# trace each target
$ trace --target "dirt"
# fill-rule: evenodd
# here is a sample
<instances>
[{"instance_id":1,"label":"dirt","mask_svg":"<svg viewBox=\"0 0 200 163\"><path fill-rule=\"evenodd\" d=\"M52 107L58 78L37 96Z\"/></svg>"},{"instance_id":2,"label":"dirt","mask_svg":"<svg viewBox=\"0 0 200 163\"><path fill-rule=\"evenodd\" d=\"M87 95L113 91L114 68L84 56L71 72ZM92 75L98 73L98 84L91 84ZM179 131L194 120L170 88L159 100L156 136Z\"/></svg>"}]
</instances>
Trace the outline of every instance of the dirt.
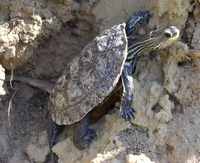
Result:
<instances>
[{"instance_id":1,"label":"dirt","mask_svg":"<svg viewBox=\"0 0 200 163\"><path fill-rule=\"evenodd\" d=\"M146 1L126 0L97 0L93 1L75 0L5 0L0 0L0 68L0 162L5 163L51 162L49 144L50 119L47 106L49 94L43 89L31 86L23 80L19 82L13 81L13 86L16 91L12 89L8 78L13 68L14 76L25 77L32 79L41 79L52 84L59 77L66 66L92 39L103 31L118 23L128 20L134 12L149 10L152 16L150 20L135 33L140 34L158 27L165 27L174 25L181 30L180 38L168 48L142 55L139 60L133 76L135 86L134 105L137 110L136 118L130 122L126 122L119 116L118 104L92 123L91 128L95 129L98 135L87 150L79 151L75 148L72 142L72 126L66 126L57 138L53 150L57 156L58 162L91 162L95 163L104 162L110 162L131 163L135 162L178 163L200 162L200 72L199 46L200 28L200 0L154 0ZM8 109L11 104L11 111L10 118L8 118ZM118 100L119 94L111 97ZM117 100L110 99L110 103ZM43 82L42 86L47 87Z\"/></svg>"}]
</instances>

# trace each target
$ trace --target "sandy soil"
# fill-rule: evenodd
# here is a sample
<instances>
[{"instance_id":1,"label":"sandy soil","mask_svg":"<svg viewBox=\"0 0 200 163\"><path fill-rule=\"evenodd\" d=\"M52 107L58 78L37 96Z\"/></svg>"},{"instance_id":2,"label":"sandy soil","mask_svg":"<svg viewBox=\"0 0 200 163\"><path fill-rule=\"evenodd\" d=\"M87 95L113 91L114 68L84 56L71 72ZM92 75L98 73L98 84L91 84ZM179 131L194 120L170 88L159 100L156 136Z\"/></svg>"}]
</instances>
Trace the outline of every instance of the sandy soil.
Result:
<instances>
[{"instance_id":1,"label":"sandy soil","mask_svg":"<svg viewBox=\"0 0 200 163\"><path fill-rule=\"evenodd\" d=\"M98 136L92 142L89 148L80 152L72 145L72 126L66 126L57 137L53 150L57 155L59 163L78 162L88 162L97 163L101 162L114 163L154 162L159 163L200 163L200 62L199 58L200 42L200 0L144 0L140 1L132 0L93 0L86 1L66 0L0 0L0 107L0 163L8 163L51 162L49 144L49 137L50 119L47 106L49 94L41 88L49 86L47 82L54 83L71 60L96 36L103 31L118 23L128 20L134 11L149 10L152 16L148 23L137 31L138 35L155 28L173 25L180 29L181 35L178 41L167 49L146 54L140 57L134 74L135 92L134 105L137 109L136 118L130 122L125 122L120 116L117 107L111 107L102 117L98 117L102 107L98 110L91 126L96 130ZM9 77L13 68L15 76L30 78L29 83L25 82L13 81L13 86L17 91L13 98L15 91L10 88ZM34 87L29 85L32 79L42 79L44 82L40 88ZM118 92L109 99L107 103L120 102ZM8 113L9 103L12 98L12 106L9 125Z\"/></svg>"}]
</instances>

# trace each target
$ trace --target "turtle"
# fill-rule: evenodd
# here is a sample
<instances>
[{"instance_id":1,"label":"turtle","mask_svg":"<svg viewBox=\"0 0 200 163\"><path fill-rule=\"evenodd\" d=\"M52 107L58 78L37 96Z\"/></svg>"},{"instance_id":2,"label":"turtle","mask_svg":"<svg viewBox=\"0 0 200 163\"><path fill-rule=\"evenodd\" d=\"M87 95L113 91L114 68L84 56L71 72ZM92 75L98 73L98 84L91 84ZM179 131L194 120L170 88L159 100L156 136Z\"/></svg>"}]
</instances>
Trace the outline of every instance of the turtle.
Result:
<instances>
[{"instance_id":1,"label":"turtle","mask_svg":"<svg viewBox=\"0 0 200 163\"><path fill-rule=\"evenodd\" d=\"M89 112L103 102L112 92L121 78L123 89L123 91L120 109L120 115L126 120L134 119L136 110L133 106L134 85L132 74L139 56L145 51L150 51L158 49L162 49L172 44L179 36L179 31L174 25L166 28L160 28L139 36L134 36L133 33L136 30L137 26L144 24L150 17L149 11L144 12L140 11L134 14L126 23L121 23L112 27L97 37L86 46L76 58L71 61L55 85L55 87L51 93L48 105L49 110L52 120L52 126L50 147L52 152L52 148L54 145L54 140L61 125L69 125L74 124L73 144L80 150L87 148L92 140L96 135L95 130L89 128L88 117ZM52 153L53 162L55 162L53 151Z\"/></svg>"}]
</instances>

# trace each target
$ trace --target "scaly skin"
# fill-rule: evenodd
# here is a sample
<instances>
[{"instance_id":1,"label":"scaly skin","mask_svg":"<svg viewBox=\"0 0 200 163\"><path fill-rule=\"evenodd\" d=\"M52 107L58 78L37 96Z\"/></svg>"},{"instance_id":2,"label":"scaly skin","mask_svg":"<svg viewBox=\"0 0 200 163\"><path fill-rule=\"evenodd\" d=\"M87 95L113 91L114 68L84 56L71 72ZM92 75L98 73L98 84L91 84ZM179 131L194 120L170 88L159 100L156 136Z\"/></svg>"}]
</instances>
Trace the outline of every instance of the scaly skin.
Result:
<instances>
[{"instance_id":1,"label":"scaly skin","mask_svg":"<svg viewBox=\"0 0 200 163\"><path fill-rule=\"evenodd\" d=\"M123 86L123 92L121 105L120 110L120 115L126 120L132 120L130 119L135 118L135 114L136 110L132 105L133 103L133 99L134 93L133 95L134 89L133 77L132 74L134 69L137 61L138 56L135 56L133 60L133 62L131 62L131 66L128 66L124 65L124 69L123 69L121 77Z\"/></svg>"}]
</instances>

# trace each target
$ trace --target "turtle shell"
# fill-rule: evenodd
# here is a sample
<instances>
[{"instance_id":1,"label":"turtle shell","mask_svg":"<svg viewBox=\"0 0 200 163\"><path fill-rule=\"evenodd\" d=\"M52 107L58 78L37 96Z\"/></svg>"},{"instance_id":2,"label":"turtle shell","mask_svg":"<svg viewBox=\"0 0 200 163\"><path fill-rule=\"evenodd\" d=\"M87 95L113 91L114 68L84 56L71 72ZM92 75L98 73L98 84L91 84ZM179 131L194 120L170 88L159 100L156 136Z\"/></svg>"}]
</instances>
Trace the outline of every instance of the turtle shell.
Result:
<instances>
[{"instance_id":1,"label":"turtle shell","mask_svg":"<svg viewBox=\"0 0 200 163\"><path fill-rule=\"evenodd\" d=\"M81 120L84 116L105 99L112 91L116 85L121 75L124 63L127 56L127 39L125 31L125 23L116 25L111 28L107 30L101 35L98 36L83 49L78 57L71 61L62 76L58 80L53 91L50 96L49 104L48 105L52 120L61 125L68 125L76 122Z\"/></svg>"}]
</instances>

